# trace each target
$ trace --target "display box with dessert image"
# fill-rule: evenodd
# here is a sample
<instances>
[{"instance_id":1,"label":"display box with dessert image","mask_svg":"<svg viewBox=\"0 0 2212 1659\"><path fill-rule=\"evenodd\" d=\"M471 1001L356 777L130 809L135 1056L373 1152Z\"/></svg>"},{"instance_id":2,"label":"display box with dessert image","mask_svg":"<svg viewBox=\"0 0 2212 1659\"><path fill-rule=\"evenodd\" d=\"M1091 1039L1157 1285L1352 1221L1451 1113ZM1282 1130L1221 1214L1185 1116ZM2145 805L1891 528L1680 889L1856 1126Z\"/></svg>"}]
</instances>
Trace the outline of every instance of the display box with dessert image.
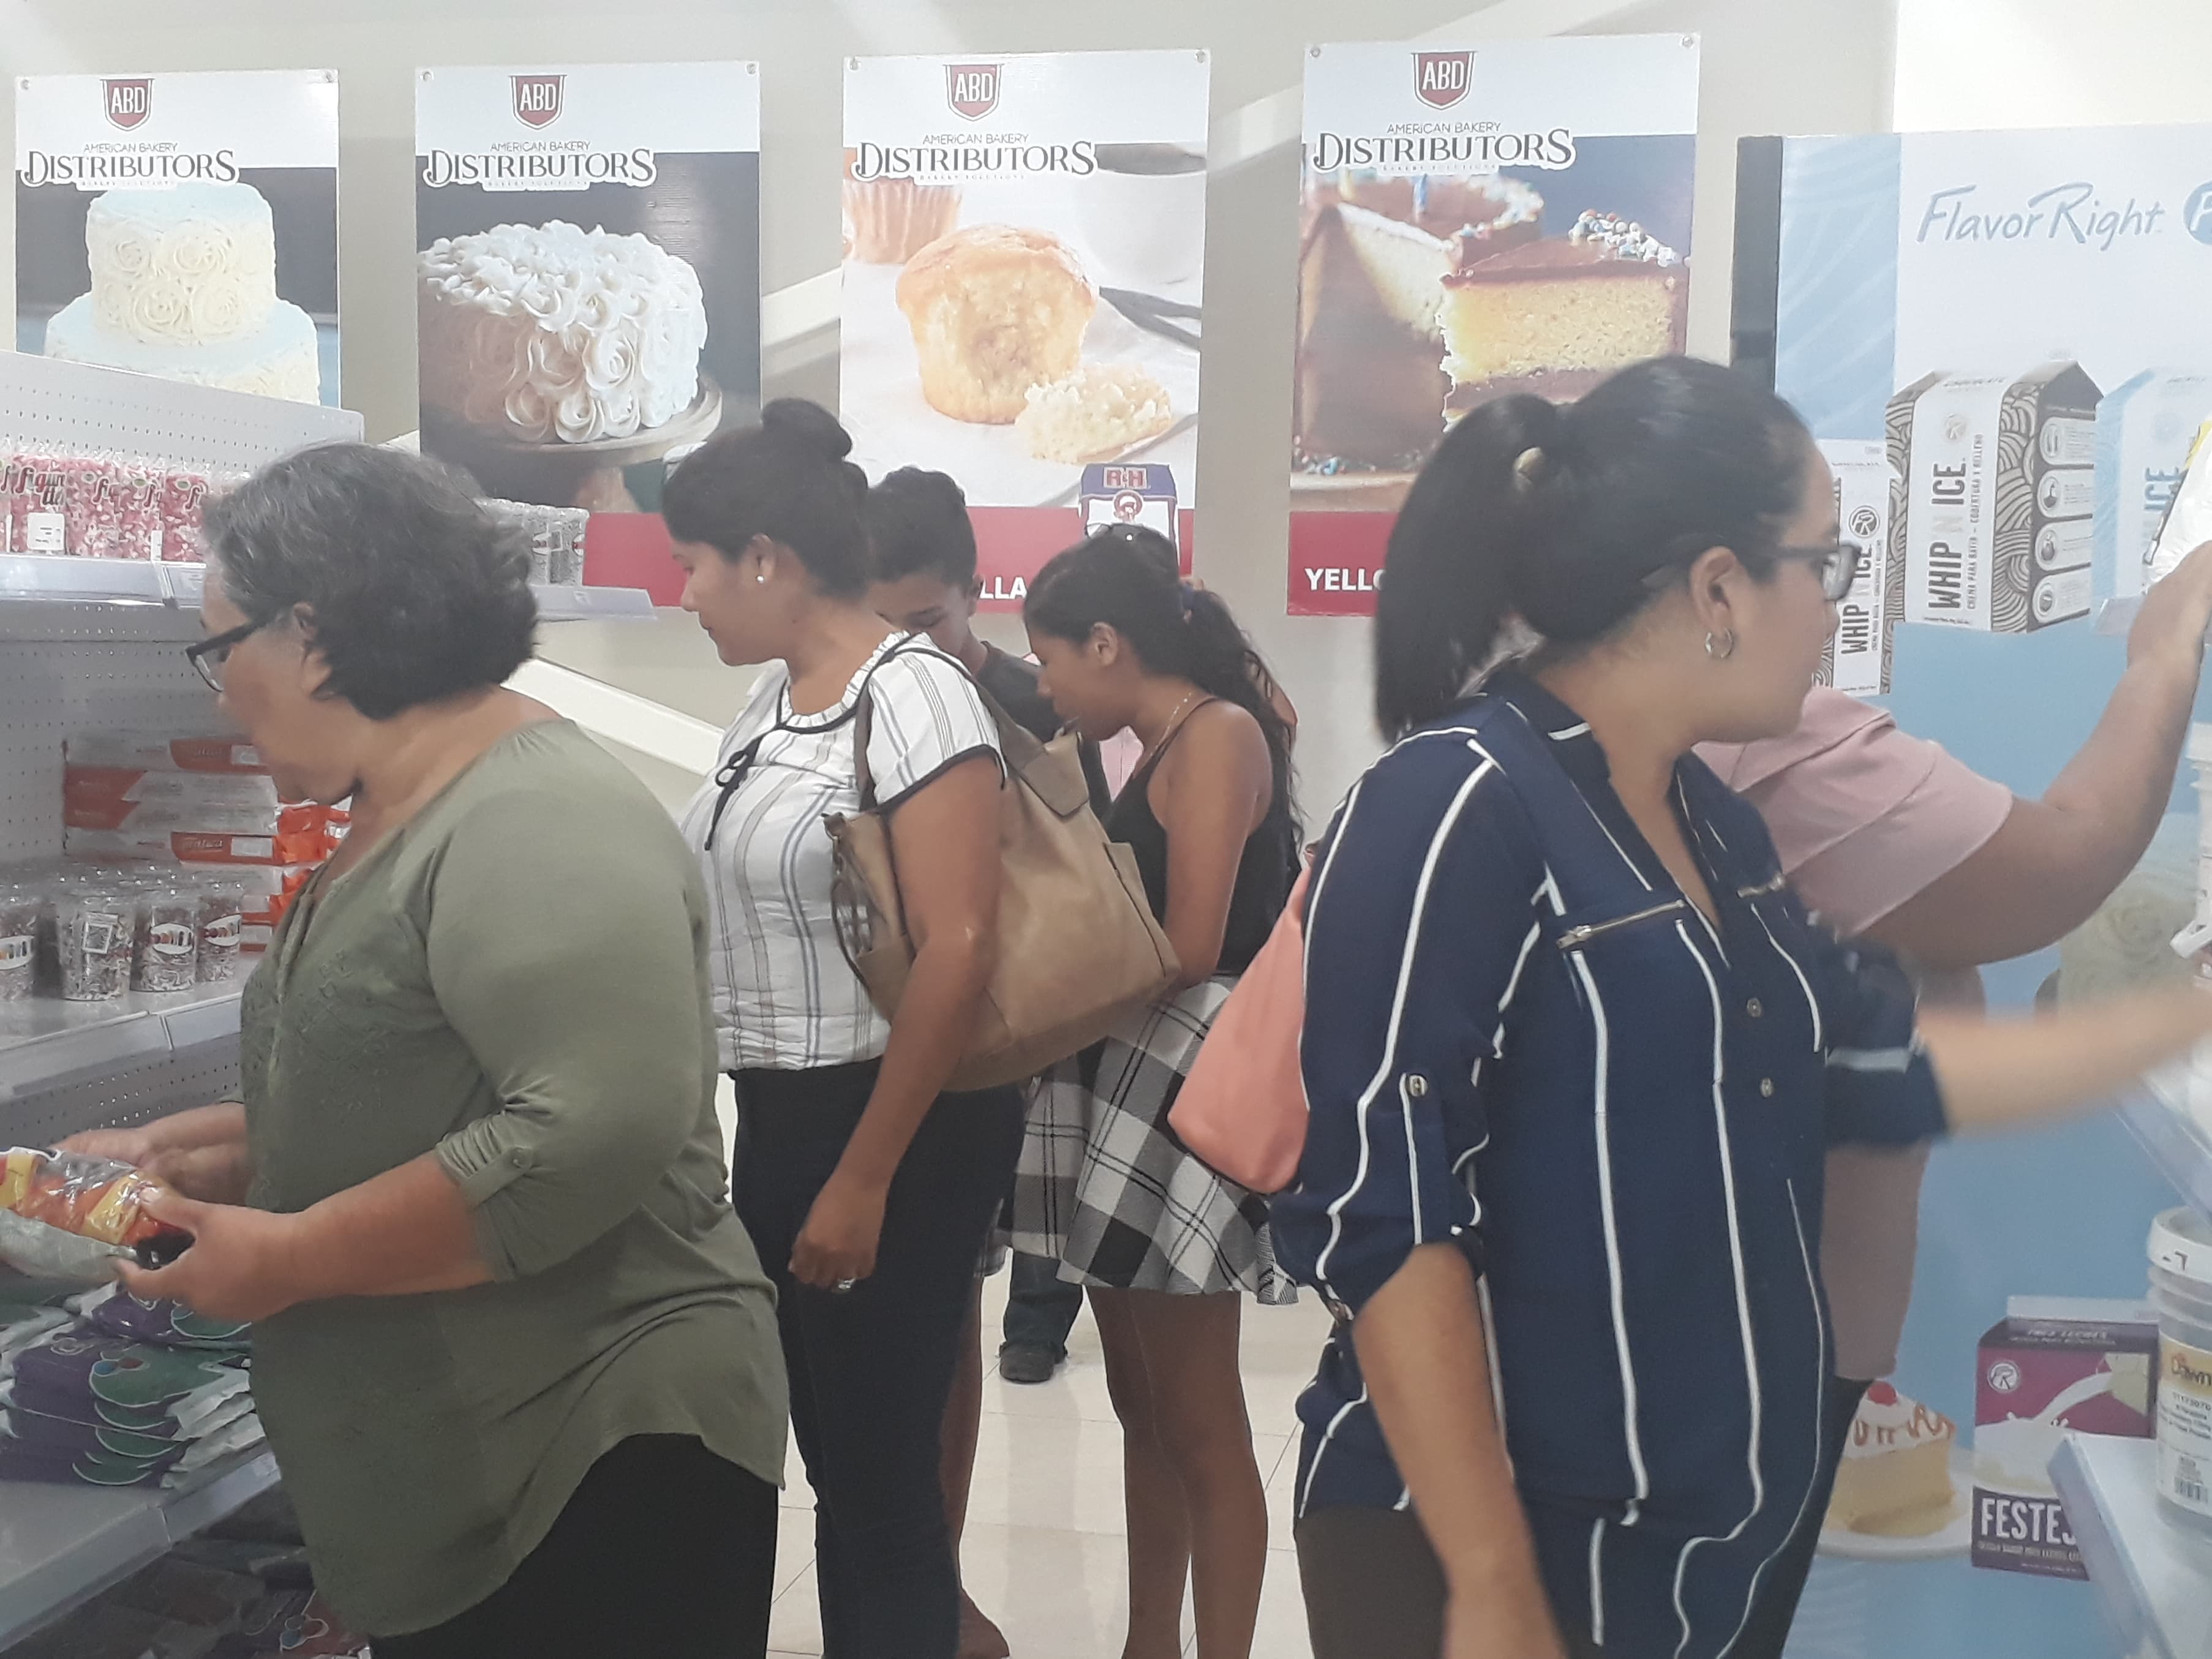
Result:
<instances>
[{"instance_id":1,"label":"display box with dessert image","mask_svg":"<svg viewBox=\"0 0 2212 1659\"><path fill-rule=\"evenodd\" d=\"M1291 472L1293 538L1290 605L1293 613L1333 614L1370 606L1382 542L1413 477L1452 422L1486 401L1522 392L1571 401L1626 364L1686 347L1698 76L1695 38L1672 35L1514 42L1437 50L1397 44L1310 47L1306 70Z\"/></svg>"},{"instance_id":2,"label":"display box with dessert image","mask_svg":"<svg viewBox=\"0 0 2212 1659\"><path fill-rule=\"evenodd\" d=\"M338 403L337 88L335 72L310 70L33 76L18 80L16 120L16 348L22 351L254 394L333 404Z\"/></svg>"},{"instance_id":3,"label":"display box with dessert image","mask_svg":"<svg viewBox=\"0 0 2212 1659\"><path fill-rule=\"evenodd\" d=\"M417 72L416 165L417 337L422 449L463 468L492 497L615 512L656 509L666 467L726 425L751 418L760 402L758 70L751 62L439 69Z\"/></svg>"},{"instance_id":4,"label":"display box with dessert image","mask_svg":"<svg viewBox=\"0 0 2212 1659\"><path fill-rule=\"evenodd\" d=\"M975 520L986 603L1014 603L1042 560L1083 534L1085 469L1123 462L1171 479L1184 542L1195 500L1205 234L1208 64L1199 52L1104 52L971 58L852 58L847 69L841 404L859 462L873 476L908 465L948 472L963 484Z\"/></svg>"}]
</instances>

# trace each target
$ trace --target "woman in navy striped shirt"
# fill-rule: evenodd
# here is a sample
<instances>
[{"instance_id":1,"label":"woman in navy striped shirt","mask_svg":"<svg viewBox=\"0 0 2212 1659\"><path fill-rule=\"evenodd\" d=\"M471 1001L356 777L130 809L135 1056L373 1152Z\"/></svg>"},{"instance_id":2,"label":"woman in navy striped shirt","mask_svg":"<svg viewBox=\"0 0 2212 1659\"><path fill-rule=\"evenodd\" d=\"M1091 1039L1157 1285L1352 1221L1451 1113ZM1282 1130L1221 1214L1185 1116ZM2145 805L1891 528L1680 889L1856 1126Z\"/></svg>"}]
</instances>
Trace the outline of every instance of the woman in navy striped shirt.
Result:
<instances>
[{"instance_id":1,"label":"woman in navy striped shirt","mask_svg":"<svg viewBox=\"0 0 2212 1659\"><path fill-rule=\"evenodd\" d=\"M1377 614L1377 711L1396 744L1356 786L1322 846L1310 903L1304 1063L1312 1116L1300 1178L1273 1212L1284 1265L1320 1290L1340 1322L1302 1410L1298 1542L1316 1659L1744 1658L1771 1565L1820 1483L1832 1344L1816 1263L1827 1144L1910 1144L1948 1130L2049 1115L2098 1096L2212 1029L2212 1000L2184 991L2008 1028L1916 1017L1909 984L1878 948L1843 946L1809 920L1784 880L1761 819L1689 752L1791 730L1855 573L1856 550L1839 546L1830 473L1787 405L1727 368L1672 358L1629 368L1571 408L1514 397L1465 416L1422 474L1394 532ZM1524 630L1544 642L1484 675Z\"/></svg>"}]
</instances>

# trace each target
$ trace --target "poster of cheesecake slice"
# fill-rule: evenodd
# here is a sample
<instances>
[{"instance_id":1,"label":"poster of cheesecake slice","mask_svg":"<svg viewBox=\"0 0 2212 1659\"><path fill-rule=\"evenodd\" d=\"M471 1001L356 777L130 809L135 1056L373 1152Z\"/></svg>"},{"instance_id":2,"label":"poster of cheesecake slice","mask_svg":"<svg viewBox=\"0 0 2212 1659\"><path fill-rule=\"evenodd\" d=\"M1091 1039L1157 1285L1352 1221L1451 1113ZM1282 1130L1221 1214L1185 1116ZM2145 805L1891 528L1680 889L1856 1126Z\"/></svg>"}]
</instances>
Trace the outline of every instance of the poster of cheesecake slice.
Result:
<instances>
[{"instance_id":1,"label":"poster of cheesecake slice","mask_svg":"<svg viewBox=\"0 0 2212 1659\"><path fill-rule=\"evenodd\" d=\"M759 73L753 62L442 68L417 70L415 285L422 449L463 468L491 496L601 511L656 510L666 467L726 426L754 419L759 404Z\"/></svg>"},{"instance_id":2,"label":"poster of cheesecake slice","mask_svg":"<svg viewBox=\"0 0 2212 1659\"><path fill-rule=\"evenodd\" d=\"M337 257L337 81L332 70L34 76L16 82L16 348L22 351L260 395L335 404L340 400Z\"/></svg>"},{"instance_id":3,"label":"poster of cheesecake slice","mask_svg":"<svg viewBox=\"0 0 2212 1659\"><path fill-rule=\"evenodd\" d=\"M846 70L840 403L860 462L873 477L902 465L946 471L964 487L975 526L987 606L1018 605L1030 574L1103 517L1173 525L1187 550L1196 490L1210 64L1204 51L1129 51L964 58L857 58Z\"/></svg>"},{"instance_id":4,"label":"poster of cheesecake slice","mask_svg":"<svg viewBox=\"0 0 2212 1659\"><path fill-rule=\"evenodd\" d=\"M1369 614L1389 525L1414 475L1451 423L1483 402L1518 392L1572 400L1623 365L1685 348L1698 73L1697 38L1678 35L1559 38L1449 47L1376 43L1310 46L1306 64L1292 442L1291 613Z\"/></svg>"}]
</instances>

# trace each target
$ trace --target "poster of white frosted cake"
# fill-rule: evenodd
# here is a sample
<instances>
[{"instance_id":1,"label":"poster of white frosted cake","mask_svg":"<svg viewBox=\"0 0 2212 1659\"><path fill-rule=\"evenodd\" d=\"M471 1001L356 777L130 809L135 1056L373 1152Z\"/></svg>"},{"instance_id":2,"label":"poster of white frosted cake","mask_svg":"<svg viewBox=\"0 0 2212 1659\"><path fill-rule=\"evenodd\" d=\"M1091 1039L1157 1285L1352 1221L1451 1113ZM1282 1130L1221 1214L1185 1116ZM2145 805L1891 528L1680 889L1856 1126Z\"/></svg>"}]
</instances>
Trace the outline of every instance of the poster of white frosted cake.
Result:
<instances>
[{"instance_id":1,"label":"poster of white frosted cake","mask_svg":"<svg viewBox=\"0 0 2212 1659\"><path fill-rule=\"evenodd\" d=\"M726 426L753 419L759 404L759 74L756 63L735 62L427 69L417 71L415 278L422 448L466 470L489 495L600 511L654 510L667 465Z\"/></svg>"},{"instance_id":2,"label":"poster of white frosted cake","mask_svg":"<svg viewBox=\"0 0 2212 1659\"><path fill-rule=\"evenodd\" d=\"M78 75L19 77L16 106L16 344L19 350L257 394L334 404L339 401L337 237L337 81L333 70L258 70L121 76Z\"/></svg>"},{"instance_id":3,"label":"poster of white frosted cake","mask_svg":"<svg viewBox=\"0 0 2212 1659\"><path fill-rule=\"evenodd\" d=\"M1208 119L1209 58L1199 50L848 59L846 76L841 410L871 477L907 465L948 472L964 487L975 524L987 605L1017 604L1036 568L1102 520L1148 522L1188 543L1195 501Z\"/></svg>"},{"instance_id":4,"label":"poster of white frosted cake","mask_svg":"<svg viewBox=\"0 0 2212 1659\"><path fill-rule=\"evenodd\" d=\"M1570 37L1456 46L1403 43L1332 44L1308 48L1304 88L1287 605L1292 615L1370 615L1389 530L1415 474L1452 422L1486 401L1523 392L1569 402L1626 364L1686 347L1699 62L1695 35Z\"/></svg>"}]
</instances>

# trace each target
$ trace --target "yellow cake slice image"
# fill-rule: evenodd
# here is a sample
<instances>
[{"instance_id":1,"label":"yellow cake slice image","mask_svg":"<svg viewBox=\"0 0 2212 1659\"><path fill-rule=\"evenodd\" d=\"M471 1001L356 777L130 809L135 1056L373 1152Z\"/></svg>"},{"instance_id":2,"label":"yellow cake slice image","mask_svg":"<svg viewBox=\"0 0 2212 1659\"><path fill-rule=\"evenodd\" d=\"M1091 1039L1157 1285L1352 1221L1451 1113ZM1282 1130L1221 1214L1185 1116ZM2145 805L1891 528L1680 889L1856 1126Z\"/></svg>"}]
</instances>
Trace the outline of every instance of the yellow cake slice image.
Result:
<instances>
[{"instance_id":1,"label":"yellow cake slice image","mask_svg":"<svg viewBox=\"0 0 2212 1659\"><path fill-rule=\"evenodd\" d=\"M1851 1427L1826 1517L1827 1528L1886 1537L1917 1538L1939 1531L1953 1519L1956 1497L1949 1462L1958 1436L1954 1423L1940 1412L1905 1396L1886 1381L1870 1386Z\"/></svg>"}]
</instances>

